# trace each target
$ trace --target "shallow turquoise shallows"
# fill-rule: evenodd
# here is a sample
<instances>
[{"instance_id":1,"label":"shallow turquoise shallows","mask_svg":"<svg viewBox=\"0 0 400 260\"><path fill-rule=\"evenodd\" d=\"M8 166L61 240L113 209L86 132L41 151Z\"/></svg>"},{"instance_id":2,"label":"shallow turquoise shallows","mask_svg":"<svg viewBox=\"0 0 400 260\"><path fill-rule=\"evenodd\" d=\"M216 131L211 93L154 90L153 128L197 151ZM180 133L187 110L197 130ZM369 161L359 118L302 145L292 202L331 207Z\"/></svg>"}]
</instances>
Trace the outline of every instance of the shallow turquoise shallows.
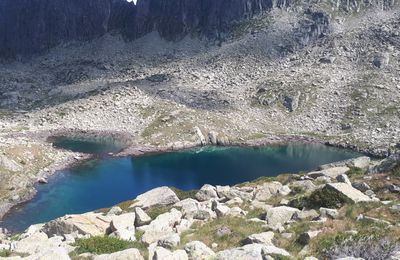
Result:
<instances>
[{"instance_id":1,"label":"shallow turquoise shallows","mask_svg":"<svg viewBox=\"0 0 400 260\"><path fill-rule=\"evenodd\" d=\"M38 186L38 194L29 202L12 211L0 225L14 231L20 231L32 224L48 221L66 214L81 213L115 205L120 202L135 198L137 195L159 186L173 186L185 190L197 189L207 183L215 185L231 185L255 179L261 176L275 176L281 173L290 173L311 170L322 164L359 156L360 154L353 152L315 144L291 144L293 145L276 146L257 148L241 148L237 147L223 148L211 147L201 148L185 151L146 156L138 158L109 158L90 161L74 168L61 171L50 178L50 184Z\"/></svg>"}]
</instances>

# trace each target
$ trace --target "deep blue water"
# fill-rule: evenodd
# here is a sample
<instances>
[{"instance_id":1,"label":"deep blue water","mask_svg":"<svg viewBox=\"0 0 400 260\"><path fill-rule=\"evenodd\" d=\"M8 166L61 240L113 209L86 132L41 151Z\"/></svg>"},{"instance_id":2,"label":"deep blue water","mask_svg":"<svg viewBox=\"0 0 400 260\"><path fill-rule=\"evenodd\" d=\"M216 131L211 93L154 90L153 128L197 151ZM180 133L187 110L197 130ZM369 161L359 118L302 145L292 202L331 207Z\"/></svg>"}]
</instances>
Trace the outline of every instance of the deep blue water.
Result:
<instances>
[{"instance_id":1,"label":"deep blue water","mask_svg":"<svg viewBox=\"0 0 400 260\"><path fill-rule=\"evenodd\" d=\"M125 200L134 199L137 195L159 186L173 186L185 190L198 189L204 184L230 185L255 179L261 176L275 176L282 173L290 173L311 170L322 164L360 156L357 153L316 144L291 144L293 145L276 146L257 148L241 148L237 147L223 148L210 147L178 152L152 155L136 158L111 158L89 161L77 167L61 171L49 179L50 184L38 186L38 194L29 202L12 211L0 225L14 231L20 231L32 224L44 222L70 213L81 213L115 205Z\"/></svg>"}]
</instances>

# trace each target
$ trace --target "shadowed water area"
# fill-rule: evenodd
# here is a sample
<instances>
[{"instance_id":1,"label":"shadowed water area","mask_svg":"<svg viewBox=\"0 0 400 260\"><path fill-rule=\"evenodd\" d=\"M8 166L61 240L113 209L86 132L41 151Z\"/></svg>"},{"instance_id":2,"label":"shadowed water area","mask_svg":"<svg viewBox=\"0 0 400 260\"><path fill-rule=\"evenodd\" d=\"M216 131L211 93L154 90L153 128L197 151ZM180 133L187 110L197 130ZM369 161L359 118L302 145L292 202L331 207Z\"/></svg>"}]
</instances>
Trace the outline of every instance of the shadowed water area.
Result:
<instances>
[{"instance_id":1,"label":"shadowed water area","mask_svg":"<svg viewBox=\"0 0 400 260\"><path fill-rule=\"evenodd\" d=\"M66 214L81 213L115 205L123 201L133 199L138 195L158 186L173 186L183 190L199 189L203 184L224 185L231 185L255 179L262 176L275 176L282 173L290 173L312 170L322 164L357 157L358 153L317 144L293 144L288 145L254 148L232 147L208 147L176 152L145 156L137 158L108 158L92 160L76 167L60 171L49 179L49 185L38 185L38 194L30 201L20 206L7 215L0 225L14 231L22 231L30 225L48 221Z\"/></svg>"}]
</instances>

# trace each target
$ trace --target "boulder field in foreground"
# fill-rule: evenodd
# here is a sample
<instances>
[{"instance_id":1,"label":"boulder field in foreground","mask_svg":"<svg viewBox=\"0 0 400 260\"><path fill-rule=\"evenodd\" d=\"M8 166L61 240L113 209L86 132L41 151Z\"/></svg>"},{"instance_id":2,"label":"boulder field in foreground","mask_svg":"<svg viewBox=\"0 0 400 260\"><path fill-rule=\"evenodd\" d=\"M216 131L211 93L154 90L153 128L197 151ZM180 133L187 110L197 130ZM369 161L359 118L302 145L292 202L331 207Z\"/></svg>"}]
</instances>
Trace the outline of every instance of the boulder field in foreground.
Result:
<instances>
[{"instance_id":1,"label":"boulder field in foreground","mask_svg":"<svg viewBox=\"0 0 400 260\"><path fill-rule=\"evenodd\" d=\"M135 198L129 207L123 209L117 206L101 212L93 212L77 215L68 215L44 224L33 225L15 239L6 234L1 234L0 254L12 256L8 259L83 259L117 259L136 260L148 258L153 260L184 259L289 259L293 258L310 259L339 259L347 257L355 257L359 259L371 259L369 254L377 253L395 260L400 253L400 247L394 239L389 246L364 250L356 250L361 244L366 245L371 230L380 237L375 236L373 244L387 243L385 234L396 232L399 225L393 225L400 210L400 206L395 203L400 193L392 187L398 185L400 178L393 173L365 174L351 176L351 171L338 170L338 166L332 165L331 169L326 166L317 174L313 172L300 175L295 174L278 176L274 181L259 180L234 186L220 186L204 185L195 195L183 192L178 195L169 187L160 187L149 191ZM340 198L341 204L334 208L325 207L330 201L323 198L325 194L334 200ZM335 239L338 234L347 236L346 249L340 250L345 246ZM313 205L296 203L309 200ZM390 201L379 198L386 198L390 195L394 199ZM389 180L393 182L385 186L381 183ZM368 169L362 159L364 170ZM331 246L326 248L320 248L326 244ZM361 162L357 157L353 162ZM369 186L368 191L362 188Z\"/></svg>"}]
</instances>

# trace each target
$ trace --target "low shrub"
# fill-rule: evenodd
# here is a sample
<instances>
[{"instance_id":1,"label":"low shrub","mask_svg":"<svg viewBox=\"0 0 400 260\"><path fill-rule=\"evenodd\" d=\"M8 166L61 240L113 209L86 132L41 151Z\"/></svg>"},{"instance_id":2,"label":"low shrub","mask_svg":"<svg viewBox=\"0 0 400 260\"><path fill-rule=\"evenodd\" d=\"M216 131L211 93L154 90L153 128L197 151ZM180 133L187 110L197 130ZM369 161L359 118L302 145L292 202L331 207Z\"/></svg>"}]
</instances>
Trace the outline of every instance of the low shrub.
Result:
<instances>
[{"instance_id":1,"label":"low shrub","mask_svg":"<svg viewBox=\"0 0 400 260\"><path fill-rule=\"evenodd\" d=\"M10 257L12 254L13 253L9 250L5 249L1 250L0 251L0 257Z\"/></svg>"},{"instance_id":2,"label":"low shrub","mask_svg":"<svg viewBox=\"0 0 400 260\"><path fill-rule=\"evenodd\" d=\"M395 252L398 252L400 249L400 243L391 239L387 238L376 239L374 236L360 238L356 237L349 237L346 239L342 239L341 243L334 243L329 247L324 250L322 256L327 259L336 259L340 258L347 257L361 258L367 260L378 260L391 259Z\"/></svg>"},{"instance_id":3,"label":"low shrub","mask_svg":"<svg viewBox=\"0 0 400 260\"><path fill-rule=\"evenodd\" d=\"M77 255L84 253L105 254L108 254L134 247L135 247L134 242L127 241L112 237L104 236L97 236L89 238L82 239L78 239L73 245L76 247L75 252Z\"/></svg>"}]
</instances>

